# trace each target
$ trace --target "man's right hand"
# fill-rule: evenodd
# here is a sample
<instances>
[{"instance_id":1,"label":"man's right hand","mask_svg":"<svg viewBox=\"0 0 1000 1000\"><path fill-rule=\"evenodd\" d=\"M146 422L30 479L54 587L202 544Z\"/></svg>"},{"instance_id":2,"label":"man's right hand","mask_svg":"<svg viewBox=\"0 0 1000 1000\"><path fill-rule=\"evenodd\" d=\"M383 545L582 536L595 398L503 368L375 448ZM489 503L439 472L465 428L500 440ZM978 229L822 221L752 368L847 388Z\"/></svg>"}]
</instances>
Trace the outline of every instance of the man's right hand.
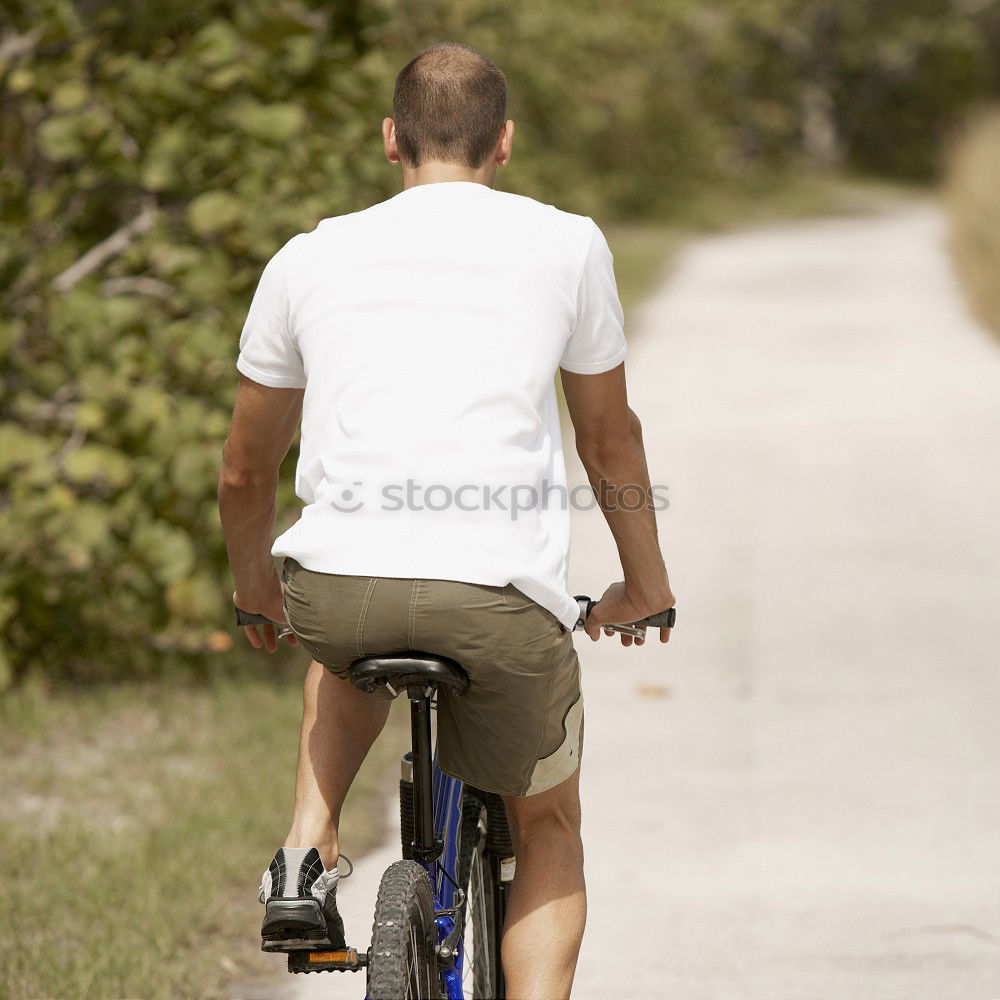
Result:
<instances>
[{"instance_id":1,"label":"man's right hand","mask_svg":"<svg viewBox=\"0 0 1000 1000\"><path fill-rule=\"evenodd\" d=\"M626 583L613 584L593 610L583 627L592 640L597 640L602 624L626 625L667 610L676 603L671 592L657 534L655 495L650 482L639 419L628 405L624 364L600 374L561 373L565 397L576 435L577 450L617 546ZM623 646L642 645L644 638L621 634ZM660 629L661 643L669 639L670 629Z\"/></svg>"},{"instance_id":2,"label":"man's right hand","mask_svg":"<svg viewBox=\"0 0 1000 1000\"><path fill-rule=\"evenodd\" d=\"M668 586L661 596L651 599L638 597L632 593L623 581L611 585L592 609L584 625L584 630L593 641L598 641L603 626L607 624L627 624L639 621L644 618L667 610L675 605L676 601ZM622 645L627 646L643 644L645 639L621 634ZM668 641L670 636L670 628L660 628L660 641L664 643ZM606 630L605 635L613 636L615 633Z\"/></svg>"}]
</instances>

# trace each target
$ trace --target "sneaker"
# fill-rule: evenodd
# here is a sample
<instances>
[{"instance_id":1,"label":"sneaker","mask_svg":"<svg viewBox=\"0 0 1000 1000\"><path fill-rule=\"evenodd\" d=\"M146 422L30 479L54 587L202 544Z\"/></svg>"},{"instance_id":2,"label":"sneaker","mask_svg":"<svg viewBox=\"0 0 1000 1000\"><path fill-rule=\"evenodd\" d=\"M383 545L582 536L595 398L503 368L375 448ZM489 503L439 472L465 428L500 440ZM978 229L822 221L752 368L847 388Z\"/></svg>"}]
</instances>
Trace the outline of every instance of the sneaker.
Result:
<instances>
[{"instance_id":1,"label":"sneaker","mask_svg":"<svg viewBox=\"0 0 1000 1000\"><path fill-rule=\"evenodd\" d=\"M276 951L321 948L337 951L346 949L343 921L336 907L336 891L341 875L338 866L326 871L316 848L280 848L262 878L258 897L266 909L261 931L263 951Z\"/></svg>"}]
</instances>

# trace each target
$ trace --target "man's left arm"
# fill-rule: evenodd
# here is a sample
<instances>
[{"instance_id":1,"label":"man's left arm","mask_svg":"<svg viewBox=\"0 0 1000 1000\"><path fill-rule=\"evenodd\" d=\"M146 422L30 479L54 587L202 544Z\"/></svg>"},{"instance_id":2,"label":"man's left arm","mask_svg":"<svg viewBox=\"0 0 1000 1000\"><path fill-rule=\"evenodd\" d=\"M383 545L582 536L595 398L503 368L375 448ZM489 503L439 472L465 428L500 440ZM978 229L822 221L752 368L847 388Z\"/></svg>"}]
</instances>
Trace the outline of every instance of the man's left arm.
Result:
<instances>
[{"instance_id":1,"label":"man's left arm","mask_svg":"<svg viewBox=\"0 0 1000 1000\"><path fill-rule=\"evenodd\" d=\"M223 534L236 587L233 597L235 604L245 611L263 615L276 622L286 623L281 585L271 552L275 516L279 466L287 453L298 427L304 391L300 388L270 388L241 375L230 431L224 447L218 494ZM249 626L245 629L252 646L273 652L278 646L272 626Z\"/></svg>"}]
</instances>

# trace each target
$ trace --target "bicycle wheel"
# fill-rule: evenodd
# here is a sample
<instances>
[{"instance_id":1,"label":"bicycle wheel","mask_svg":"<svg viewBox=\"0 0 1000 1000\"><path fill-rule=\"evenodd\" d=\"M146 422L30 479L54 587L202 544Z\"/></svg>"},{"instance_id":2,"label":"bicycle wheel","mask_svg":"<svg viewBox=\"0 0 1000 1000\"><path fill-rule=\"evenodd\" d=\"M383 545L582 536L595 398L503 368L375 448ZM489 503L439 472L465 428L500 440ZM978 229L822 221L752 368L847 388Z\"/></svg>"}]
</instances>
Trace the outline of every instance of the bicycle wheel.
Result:
<instances>
[{"instance_id":1,"label":"bicycle wheel","mask_svg":"<svg viewBox=\"0 0 1000 1000\"><path fill-rule=\"evenodd\" d=\"M368 994L371 1000L438 1000L440 993L436 952L436 929L430 884L425 869L416 862L403 860L392 864L383 875L377 897L368 975Z\"/></svg>"},{"instance_id":2,"label":"bicycle wheel","mask_svg":"<svg viewBox=\"0 0 1000 1000\"><path fill-rule=\"evenodd\" d=\"M462 980L465 1000L495 1000L500 994L498 989L500 964L500 934L496 922L495 887L492 866L487 852L488 832L488 811L486 803L474 793L465 790L463 797L458 871L459 883L466 893Z\"/></svg>"}]
</instances>

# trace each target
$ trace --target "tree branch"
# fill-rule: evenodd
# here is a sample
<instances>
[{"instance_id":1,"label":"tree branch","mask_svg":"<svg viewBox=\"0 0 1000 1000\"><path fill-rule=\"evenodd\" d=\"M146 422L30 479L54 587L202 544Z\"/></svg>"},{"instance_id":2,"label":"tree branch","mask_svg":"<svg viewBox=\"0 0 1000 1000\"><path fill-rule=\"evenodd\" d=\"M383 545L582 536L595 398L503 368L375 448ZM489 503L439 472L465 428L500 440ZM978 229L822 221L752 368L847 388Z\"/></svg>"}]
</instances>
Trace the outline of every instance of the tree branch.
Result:
<instances>
[{"instance_id":1,"label":"tree branch","mask_svg":"<svg viewBox=\"0 0 1000 1000\"><path fill-rule=\"evenodd\" d=\"M42 36L42 28L37 28L31 31L21 35L14 33L7 33L0 41L0 63L11 60L30 51Z\"/></svg>"},{"instance_id":2,"label":"tree branch","mask_svg":"<svg viewBox=\"0 0 1000 1000\"><path fill-rule=\"evenodd\" d=\"M51 285L56 292L66 293L79 281L98 269L109 259L123 252L136 237L150 230L156 221L158 210L155 201L149 200L144 205L139 215L105 239L93 247L73 264L54 279Z\"/></svg>"},{"instance_id":3,"label":"tree branch","mask_svg":"<svg viewBox=\"0 0 1000 1000\"><path fill-rule=\"evenodd\" d=\"M152 276L125 276L109 279L101 283L100 290L102 294L111 296L121 294L133 294L150 296L170 301L174 294L174 288L169 284L153 277Z\"/></svg>"}]
</instances>

